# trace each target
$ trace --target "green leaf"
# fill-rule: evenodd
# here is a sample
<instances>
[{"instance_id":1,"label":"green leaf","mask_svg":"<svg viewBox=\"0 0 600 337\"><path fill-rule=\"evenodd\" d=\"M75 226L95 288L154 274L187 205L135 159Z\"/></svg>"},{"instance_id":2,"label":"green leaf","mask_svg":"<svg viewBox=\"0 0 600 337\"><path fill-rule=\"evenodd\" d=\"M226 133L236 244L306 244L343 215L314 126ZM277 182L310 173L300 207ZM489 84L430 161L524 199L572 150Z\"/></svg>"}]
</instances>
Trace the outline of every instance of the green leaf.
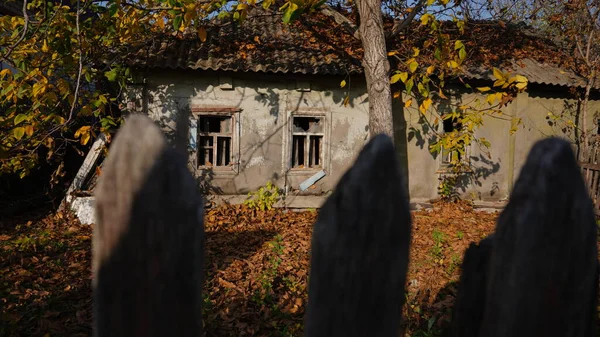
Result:
<instances>
[{"instance_id":1,"label":"green leaf","mask_svg":"<svg viewBox=\"0 0 600 337\"><path fill-rule=\"evenodd\" d=\"M462 61L463 60L466 58L467 54L465 48L461 48L459 51L459 57Z\"/></svg>"},{"instance_id":2,"label":"green leaf","mask_svg":"<svg viewBox=\"0 0 600 337\"><path fill-rule=\"evenodd\" d=\"M173 26L175 30L179 30L179 27L180 29L182 23L183 17L182 15L178 15L174 17L173 22Z\"/></svg>"},{"instance_id":3,"label":"green leaf","mask_svg":"<svg viewBox=\"0 0 600 337\"><path fill-rule=\"evenodd\" d=\"M89 82L93 81L92 80L90 72L86 72L85 75L85 79Z\"/></svg>"},{"instance_id":4,"label":"green leaf","mask_svg":"<svg viewBox=\"0 0 600 337\"><path fill-rule=\"evenodd\" d=\"M117 3L114 3L110 5L108 9L109 10L108 12L111 17L114 17L118 10L118 6Z\"/></svg>"},{"instance_id":5,"label":"green leaf","mask_svg":"<svg viewBox=\"0 0 600 337\"><path fill-rule=\"evenodd\" d=\"M407 93L410 93L412 90L414 83L412 78L411 78L406 81L405 86Z\"/></svg>"},{"instance_id":6,"label":"green leaf","mask_svg":"<svg viewBox=\"0 0 600 337\"><path fill-rule=\"evenodd\" d=\"M434 51L434 56L437 61L442 61L441 51L440 48L436 48L435 53Z\"/></svg>"},{"instance_id":7,"label":"green leaf","mask_svg":"<svg viewBox=\"0 0 600 337\"><path fill-rule=\"evenodd\" d=\"M109 71L105 72L105 75L109 81L114 82L116 80L117 76L117 70L118 69L114 68Z\"/></svg>"},{"instance_id":8,"label":"green leaf","mask_svg":"<svg viewBox=\"0 0 600 337\"><path fill-rule=\"evenodd\" d=\"M27 119L27 115L23 114L18 114L18 115L14 117L14 124L15 126L19 124L25 120Z\"/></svg>"},{"instance_id":9,"label":"green leaf","mask_svg":"<svg viewBox=\"0 0 600 337\"><path fill-rule=\"evenodd\" d=\"M20 140L23 136L25 133L25 128L23 127L18 127L14 129L13 130L13 136L18 140Z\"/></svg>"},{"instance_id":10,"label":"green leaf","mask_svg":"<svg viewBox=\"0 0 600 337\"><path fill-rule=\"evenodd\" d=\"M412 61L414 62L411 62L408 66L411 73L414 73L416 70L418 66L418 63L416 61Z\"/></svg>"},{"instance_id":11,"label":"green leaf","mask_svg":"<svg viewBox=\"0 0 600 337\"><path fill-rule=\"evenodd\" d=\"M286 10L283 16L282 21L285 23L290 23L295 12L298 8L298 7L299 6L292 2L290 2L286 9Z\"/></svg>"}]
</instances>

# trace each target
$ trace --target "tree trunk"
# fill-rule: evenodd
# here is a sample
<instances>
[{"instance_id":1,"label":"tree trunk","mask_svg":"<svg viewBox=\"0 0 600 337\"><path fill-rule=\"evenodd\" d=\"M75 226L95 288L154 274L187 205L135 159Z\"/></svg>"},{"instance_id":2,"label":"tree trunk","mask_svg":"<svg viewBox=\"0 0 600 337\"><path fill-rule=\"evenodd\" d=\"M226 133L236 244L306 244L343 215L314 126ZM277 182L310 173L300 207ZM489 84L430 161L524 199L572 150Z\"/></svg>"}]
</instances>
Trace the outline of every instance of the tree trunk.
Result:
<instances>
[{"instance_id":1,"label":"tree trunk","mask_svg":"<svg viewBox=\"0 0 600 337\"><path fill-rule=\"evenodd\" d=\"M369 100L369 132L371 138L378 134L382 133L387 135L394 139L391 89L388 76L390 67L387 57L382 15L380 0L358 0L357 3L360 19L359 33L364 49L363 67L364 67Z\"/></svg>"}]
</instances>

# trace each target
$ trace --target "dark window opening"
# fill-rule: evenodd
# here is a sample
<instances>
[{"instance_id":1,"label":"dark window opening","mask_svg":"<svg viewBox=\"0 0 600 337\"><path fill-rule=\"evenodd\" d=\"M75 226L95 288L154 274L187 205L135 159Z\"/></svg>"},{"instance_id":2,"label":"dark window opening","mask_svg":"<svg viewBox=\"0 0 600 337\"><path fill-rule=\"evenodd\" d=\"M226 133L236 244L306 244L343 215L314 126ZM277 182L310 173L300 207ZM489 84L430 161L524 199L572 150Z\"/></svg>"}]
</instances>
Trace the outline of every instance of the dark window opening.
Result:
<instances>
[{"instance_id":1,"label":"dark window opening","mask_svg":"<svg viewBox=\"0 0 600 337\"><path fill-rule=\"evenodd\" d=\"M323 119L319 117L293 117L292 142L292 154L291 163L293 168L315 168L322 167L323 139Z\"/></svg>"},{"instance_id":2,"label":"dark window opening","mask_svg":"<svg viewBox=\"0 0 600 337\"><path fill-rule=\"evenodd\" d=\"M229 116L200 116L198 126L198 136L199 140L198 153L198 166L229 166L231 163L232 127L233 119Z\"/></svg>"},{"instance_id":3,"label":"dark window opening","mask_svg":"<svg viewBox=\"0 0 600 337\"><path fill-rule=\"evenodd\" d=\"M451 133L456 131L460 131L462 125L454 118L443 119L443 133ZM455 153L458 161L462 160L462 156L460 152L456 151L451 151L442 147L441 151L442 159L443 164L452 164L452 157Z\"/></svg>"}]
</instances>

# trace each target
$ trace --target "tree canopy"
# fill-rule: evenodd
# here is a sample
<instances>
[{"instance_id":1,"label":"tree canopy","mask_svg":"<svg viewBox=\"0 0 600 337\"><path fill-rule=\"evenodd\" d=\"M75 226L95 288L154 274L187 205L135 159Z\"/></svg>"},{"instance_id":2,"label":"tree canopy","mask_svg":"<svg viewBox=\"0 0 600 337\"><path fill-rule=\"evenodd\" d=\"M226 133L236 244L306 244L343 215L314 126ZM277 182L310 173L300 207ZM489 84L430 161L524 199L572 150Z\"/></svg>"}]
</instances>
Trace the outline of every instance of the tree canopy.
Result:
<instances>
[{"instance_id":1,"label":"tree canopy","mask_svg":"<svg viewBox=\"0 0 600 337\"><path fill-rule=\"evenodd\" d=\"M425 31L418 45L407 43L410 48L388 50L384 44L383 56L392 61L392 68L379 72L376 78L386 84L402 83L402 92L389 90L389 97L402 99L407 108L415 104L425 118L423 123L436 125L445 118L457 119L464 127L453 135L441 135L429 150L435 153L443 147L458 153L474 141L483 146L490 146L486 140L475 137L474 133L485 114L501 114L501 106L508 103L515 93L526 89L527 79L517 74L506 74L495 68L496 81L492 87L471 88L487 96L484 107L463 106L450 114L442 115L431 108L434 101L446 98L444 84L447 77L459 75L465 62L474 54L469 48L469 42L451 34L444 27L450 25L463 32L466 22L483 13L493 18L495 12L475 1L425 0L410 1L380 0L236 0L125 0L105 1L79 0L27 0L11 2L22 9L20 15L0 15L0 80L0 174L15 174L26 176L44 159L57 168L52 181L57 182L62 172L62 158L68 146L81 152L100 132L110 136L110 131L120 125L122 113L127 110L120 100L133 71L126 66L125 57L158 34L176 35L185 32L195 32L200 40L205 41L211 18L230 18L233 23L243 21L252 7L257 6L282 12L282 21L290 22L304 15L324 14L333 18L358 40L368 32L359 28L369 8L381 8L382 41L387 44L394 39L412 40L410 32L417 27ZM357 5L362 1L369 1L371 6L361 11ZM374 50L381 52L381 42Z\"/></svg>"}]
</instances>

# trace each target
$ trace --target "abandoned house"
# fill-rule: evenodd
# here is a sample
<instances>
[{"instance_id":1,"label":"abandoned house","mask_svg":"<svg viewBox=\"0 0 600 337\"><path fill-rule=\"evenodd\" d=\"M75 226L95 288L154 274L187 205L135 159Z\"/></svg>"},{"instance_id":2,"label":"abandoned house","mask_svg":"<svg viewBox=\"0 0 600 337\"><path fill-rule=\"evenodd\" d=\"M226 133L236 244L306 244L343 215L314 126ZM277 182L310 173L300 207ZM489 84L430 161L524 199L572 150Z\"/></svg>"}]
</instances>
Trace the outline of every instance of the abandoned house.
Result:
<instances>
[{"instance_id":1,"label":"abandoned house","mask_svg":"<svg viewBox=\"0 0 600 337\"><path fill-rule=\"evenodd\" d=\"M290 198L304 195L323 196L333 189L368 138L368 98L360 56L362 52L360 42L331 19L324 16L307 16L289 25L282 24L280 14L254 16L250 13L241 27L229 23L207 28L207 41L201 42L198 36L158 38L135 54L130 64L136 75L128 90L128 110L147 114L162 126L167 135L174 133L176 114L189 114L189 164L207 193L234 196L244 195L272 181ZM553 134L574 139L573 132L549 118L550 114L572 120L578 117L577 101L571 98L568 90L584 87L584 80L560 66L558 53L549 49L539 37L531 36L516 28L477 28L476 24L470 24L463 38L470 52L495 55L491 60L471 63L461 78L473 87L492 84L491 66L496 65L504 71L510 70L529 78L528 89L503 108L504 114L521 118L523 123L511 134L511 120L487 116L476 134L491 142L489 156L473 145L463 159L470 164L469 180L460 188L461 196L481 202L498 202L507 198L530 148L536 140ZM433 156L428 149L430 138L425 134L417 106L405 107L406 96L394 99L394 125L398 155L407 180L411 201L426 202L437 197L440 176L446 172L448 154ZM447 84L449 98L432 105L431 109L447 109L486 97L456 81ZM589 125L596 125L598 102L590 101ZM391 48L407 48L407 37L399 36ZM440 132L452 132L453 123L440 123ZM501 45L497 36L506 36L507 45ZM393 84L393 92L401 90L401 84ZM496 45L498 50L482 50Z\"/></svg>"}]
</instances>

